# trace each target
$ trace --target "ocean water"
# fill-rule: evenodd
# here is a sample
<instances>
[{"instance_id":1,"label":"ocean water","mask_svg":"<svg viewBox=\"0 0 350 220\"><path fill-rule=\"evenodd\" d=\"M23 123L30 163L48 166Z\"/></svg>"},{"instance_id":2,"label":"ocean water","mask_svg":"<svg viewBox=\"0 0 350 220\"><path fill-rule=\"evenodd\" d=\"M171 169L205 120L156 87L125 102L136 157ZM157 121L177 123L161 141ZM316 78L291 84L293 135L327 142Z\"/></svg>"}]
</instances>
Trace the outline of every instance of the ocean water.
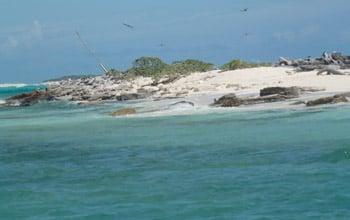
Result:
<instances>
[{"instance_id":1,"label":"ocean water","mask_svg":"<svg viewBox=\"0 0 350 220\"><path fill-rule=\"evenodd\" d=\"M0 219L189 219L350 219L350 106L331 107L303 110L283 110L211 112L204 114L152 117L131 117L113 118L108 115L112 110L121 107L119 103L90 106L81 106L65 103L50 103L24 108L0 108Z\"/></svg>"},{"instance_id":2,"label":"ocean water","mask_svg":"<svg viewBox=\"0 0 350 220\"><path fill-rule=\"evenodd\" d=\"M0 103L4 101L5 98L18 94L23 93L30 92L34 90L35 89L42 89L46 87L42 85L35 85L17 84L0 84Z\"/></svg>"}]
</instances>

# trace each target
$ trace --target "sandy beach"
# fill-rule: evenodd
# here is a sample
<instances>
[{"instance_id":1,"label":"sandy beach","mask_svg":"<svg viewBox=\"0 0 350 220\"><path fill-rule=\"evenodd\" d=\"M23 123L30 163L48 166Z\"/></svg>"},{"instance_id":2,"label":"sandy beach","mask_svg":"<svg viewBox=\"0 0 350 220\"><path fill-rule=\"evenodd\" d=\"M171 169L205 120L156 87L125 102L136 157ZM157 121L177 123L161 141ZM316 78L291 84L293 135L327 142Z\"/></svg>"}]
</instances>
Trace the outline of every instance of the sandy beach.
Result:
<instances>
[{"instance_id":1,"label":"sandy beach","mask_svg":"<svg viewBox=\"0 0 350 220\"><path fill-rule=\"evenodd\" d=\"M302 72L294 72L293 68L283 67L261 67L255 68L238 70L222 72L218 71L214 71L203 73L194 73L177 81L170 86L170 90L180 90L189 88L193 88L202 93L225 93L235 91L240 93L253 92L258 93L260 89L267 87L273 87L277 86L284 87L296 86L303 87L308 87L323 88L327 92L343 92L350 91L350 76L318 75L317 74L318 71ZM343 70L343 72L347 72L347 70Z\"/></svg>"}]
</instances>

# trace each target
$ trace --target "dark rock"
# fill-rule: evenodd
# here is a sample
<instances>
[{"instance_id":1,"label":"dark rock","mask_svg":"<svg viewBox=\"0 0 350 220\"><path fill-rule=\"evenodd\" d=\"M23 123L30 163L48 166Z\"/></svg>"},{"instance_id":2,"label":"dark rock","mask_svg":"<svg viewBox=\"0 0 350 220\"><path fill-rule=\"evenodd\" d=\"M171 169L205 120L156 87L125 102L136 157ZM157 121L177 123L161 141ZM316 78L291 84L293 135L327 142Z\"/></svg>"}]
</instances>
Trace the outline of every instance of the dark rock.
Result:
<instances>
[{"instance_id":1,"label":"dark rock","mask_svg":"<svg viewBox=\"0 0 350 220\"><path fill-rule=\"evenodd\" d=\"M250 105L266 103L278 102L283 101L294 98L293 96L277 95L265 96L261 97L249 98L239 98L234 94L229 94L222 97L217 100L214 100L214 106L225 107L237 107L243 105Z\"/></svg>"},{"instance_id":2,"label":"dark rock","mask_svg":"<svg viewBox=\"0 0 350 220\"><path fill-rule=\"evenodd\" d=\"M30 93L25 93L11 97L7 99L6 100L6 106L30 106L35 104L41 101L52 101L56 98L47 91L34 91Z\"/></svg>"},{"instance_id":3,"label":"dark rock","mask_svg":"<svg viewBox=\"0 0 350 220\"><path fill-rule=\"evenodd\" d=\"M101 100L106 101L107 100L111 100L115 99L115 95L110 94L112 95L104 94L101 98Z\"/></svg>"},{"instance_id":4,"label":"dark rock","mask_svg":"<svg viewBox=\"0 0 350 220\"><path fill-rule=\"evenodd\" d=\"M173 76L169 76L168 78L157 80L152 83L151 86L156 86L160 84L168 84L176 81L177 80L181 78L180 76L174 75Z\"/></svg>"},{"instance_id":5,"label":"dark rock","mask_svg":"<svg viewBox=\"0 0 350 220\"><path fill-rule=\"evenodd\" d=\"M116 100L121 101L123 101L134 100L147 98L148 97L144 94L135 93L132 93L128 94L122 94L118 96L116 96Z\"/></svg>"},{"instance_id":6,"label":"dark rock","mask_svg":"<svg viewBox=\"0 0 350 220\"><path fill-rule=\"evenodd\" d=\"M290 96L281 95L277 94L279 95L263 96L264 97L251 98L241 99L241 103L244 105L250 105L266 103L278 102L285 101L285 100L294 98L296 97Z\"/></svg>"},{"instance_id":7,"label":"dark rock","mask_svg":"<svg viewBox=\"0 0 350 220\"><path fill-rule=\"evenodd\" d=\"M186 101L180 101L169 105L170 107L179 106L180 104L180 106L184 105L188 105L193 107L196 105L192 102Z\"/></svg>"},{"instance_id":8,"label":"dark rock","mask_svg":"<svg viewBox=\"0 0 350 220\"><path fill-rule=\"evenodd\" d=\"M230 93L232 94L225 95L220 98L217 101L215 98L214 103L215 106L226 107L237 107L241 105L242 103L242 99L238 98L234 93Z\"/></svg>"},{"instance_id":9,"label":"dark rock","mask_svg":"<svg viewBox=\"0 0 350 220\"><path fill-rule=\"evenodd\" d=\"M347 96L341 95L335 95L335 96L320 98L315 100L309 101L306 104L307 107L317 106L318 105L333 104L345 102L349 102L348 101L346 97Z\"/></svg>"},{"instance_id":10,"label":"dark rock","mask_svg":"<svg viewBox=\"0 0 350 220\"><path fill-rule=\"evenodd\" d=\"M260 96L264 96L277 95L282 95L287 96L298 97L300 94L301 89L298 87L268 87L261 90L260 91Z\"/></svg>"},{"instance_id":11,"label":"dark rock","mask_svg":"<svg viewBox=\"0 0 350 220\"><path fill-rule=\"evenodd\" d=\"M125 109L121 109L111 113L112 116L122 116L127 115L136 114L136 110L133 108L123 108Z\"/></svg>"},{"instance_id":12,"label":"dark rock","mask_svg":"<svg viewBox=\"0 0 350 220\"><path fill-rule=\"evenodd\" d=\"M86 100L88 100L92 98L88 95L84 95L80 97L82 98L81 99L85 101Z\"/></svg>"}]
</instances>

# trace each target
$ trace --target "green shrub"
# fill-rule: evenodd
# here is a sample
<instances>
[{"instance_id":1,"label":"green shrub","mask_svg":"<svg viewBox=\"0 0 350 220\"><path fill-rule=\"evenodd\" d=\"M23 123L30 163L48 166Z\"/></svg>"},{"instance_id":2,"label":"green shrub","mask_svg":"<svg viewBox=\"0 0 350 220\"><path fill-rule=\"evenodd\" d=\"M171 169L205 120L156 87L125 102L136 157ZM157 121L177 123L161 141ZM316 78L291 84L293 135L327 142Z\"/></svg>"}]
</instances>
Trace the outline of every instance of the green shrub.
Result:
<instances>
[{"instance_id":1,"label":"green shrub","mask_svg":"<svg viewBox=\"0 0 350 220\"><path fill-rule=\"evenodd\" d=\"M180 75L187 74L195 72L204 72L208 71L213 70L214 64L207 63L197 60L190 59L183 61L178 61L171 64L167 64L160 59L156 57L141 57L134 61L132 68L131 68L125 72L127 76L131 77L134 76L142 76L158 78L163 76L176 75Z\"/></svg>"},{"instance_id":2,"label":"green shrub","mask_svg":"<svg viewBox=\"0 0 350 220\"><path fill-rule=\"evenodd\" d=\"M188 59L189 60L173 62L170 66L170 71L179 74L187 74L195 72L205 72L213 70L214 66L214 65L210 63L206 63L198 60Z\"/></svg>"},{"instance_id":3,"label":"green shrub","mask_svg":"<svg viewBox=\"0 0 350 220\"><path fill-rule=\"evenodd\" d=\"M137 76L141 76L152 77L156 76L160 74L169 66L160 59L156 57L142 57L137 59L133 62L133 67L127 71L127 74L129 74Z\"/></svg>"},{"instance_id":4,"label":"green shrub","mask_svg":"<svg viewBox=\"0 0 350 220\"><path fill-rule=\"evenodd\" d=\"M220 69L224 71L233 70L242 69L258 67L267 66L271 66L271 64L267 63L253 63L240 60L233 60L223 65Z\"/></svg>"}]
</instances>

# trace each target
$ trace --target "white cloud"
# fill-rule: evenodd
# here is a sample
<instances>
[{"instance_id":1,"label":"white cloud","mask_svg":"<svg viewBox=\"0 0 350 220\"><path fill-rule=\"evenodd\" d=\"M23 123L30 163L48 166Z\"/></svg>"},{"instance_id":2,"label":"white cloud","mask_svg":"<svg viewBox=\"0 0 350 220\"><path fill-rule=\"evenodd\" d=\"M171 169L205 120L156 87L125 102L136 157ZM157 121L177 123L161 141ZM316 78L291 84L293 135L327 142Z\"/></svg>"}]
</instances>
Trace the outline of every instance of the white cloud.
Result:
<instances>
[{"instance_id":1,"label":"white cloud","mask_svg":"<svg viewBox=\"0 0 350 220\"><path fill-rule=\"evenodd\" d=\"M0 41L0 52L2 53L6 53L11 51L17 48L24 47L29 48L33 46L35 43L41 42L39 41L42 40L43 34L43 28L39 21L35 20L27 27L14 27L13 29L9 31L10 35L6 37L5 37L3 41Z\"/></svg>"},{"instance_id":2,"label":"white cloud","mask_svg":"<svg viewBox=\"0 0 350 220\"><path fill-rule=\"evenodd\" d=\"M273 38L283 41L294 41L305 38L309 38L313 36L318 34L320 31L320 27L315 25L311 25L313 26L307 26L298 30L289 30L277 32L273 33Z\"/></svg>"},{"instance_id":3,"label":"white cloud","mask_svg":"<svg viewBox=\"0 0 350 220\"><path fill-rule=\"evenodd\" d=\"M17 40L12 37L8 37L6 41L3 43L2 47L10 49L11 48L16 48L18 45L18 40Z\"/></svg>"}]
</instances>

